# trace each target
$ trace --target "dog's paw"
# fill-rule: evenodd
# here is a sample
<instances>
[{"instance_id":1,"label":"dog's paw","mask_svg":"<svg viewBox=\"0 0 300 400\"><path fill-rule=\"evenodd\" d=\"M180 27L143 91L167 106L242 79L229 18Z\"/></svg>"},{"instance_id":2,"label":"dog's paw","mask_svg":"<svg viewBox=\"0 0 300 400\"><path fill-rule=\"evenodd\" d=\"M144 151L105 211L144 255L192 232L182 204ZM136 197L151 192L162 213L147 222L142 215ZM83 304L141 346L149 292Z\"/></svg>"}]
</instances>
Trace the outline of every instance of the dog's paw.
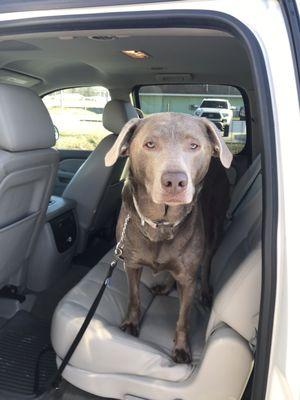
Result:
<instances>
[{"instance_id":1,"label":"dog's paw","mask_svg":"<svg viewBox=\"0 0 300 400\"><path fill-rule=\"evenodd\" d=\"M172 353L172 357L175 362L177 363L186 364L190 364L192 360L191 354L189 350L181 348L174 348Z\"/></svg>"},{"instance_id":2,"label":"dog's paw","mask_svg":"<svg viewBox=\"0 0 300 400\"><path fill-rule=\"evenodd\" d=\"M152 294L155 295L168 295L171 289L167 285L163 284L158 284L150 288Z\"/></svg>"},{"instance_id":3,"label":"dog's paw","mask_svg":"<svg viewBox=\"0 0 300 400\"><path fill-rule=\"evenodd\" d=\"M137 337L139 334L139 328L138 324L128 320L124 320L120 326L120 329L125 332L128 333L133 336Z\"/></svg>"}]
</instances>

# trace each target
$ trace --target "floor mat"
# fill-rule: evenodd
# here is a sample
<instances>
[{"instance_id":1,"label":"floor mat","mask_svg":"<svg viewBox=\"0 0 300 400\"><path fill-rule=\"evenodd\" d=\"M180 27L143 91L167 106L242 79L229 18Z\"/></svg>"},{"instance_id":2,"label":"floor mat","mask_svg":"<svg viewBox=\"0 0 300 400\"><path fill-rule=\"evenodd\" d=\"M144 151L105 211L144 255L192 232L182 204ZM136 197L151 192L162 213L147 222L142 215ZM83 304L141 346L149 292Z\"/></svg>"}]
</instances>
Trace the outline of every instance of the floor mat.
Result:
<instances>
[{"instance_id":1,"label":"floor mat","mask_svg":"<svg viewBox=\"0 0 300 400\"><path fill-rule=\"evenodd\" d=\"M20 311L0 329L0 399L20 399L33 398L35 389L42 389L56 371L55 354L50 345L50 330L49 325L28 313L24 311Z\"/></svg>"},{"instance_id":2,"label":"floor mat","mask_svg":"<svg viewBox=\"0 0 300 400\"><path fill-rule=\"evenodd\" d=\"M114 399L105 398L93 395L77 388L72 385L64 380L63 380L61 384L59 389L48 394L45 394L42 398L41 396L40 400L112 400Z\"/></svg>"}]
</instances>

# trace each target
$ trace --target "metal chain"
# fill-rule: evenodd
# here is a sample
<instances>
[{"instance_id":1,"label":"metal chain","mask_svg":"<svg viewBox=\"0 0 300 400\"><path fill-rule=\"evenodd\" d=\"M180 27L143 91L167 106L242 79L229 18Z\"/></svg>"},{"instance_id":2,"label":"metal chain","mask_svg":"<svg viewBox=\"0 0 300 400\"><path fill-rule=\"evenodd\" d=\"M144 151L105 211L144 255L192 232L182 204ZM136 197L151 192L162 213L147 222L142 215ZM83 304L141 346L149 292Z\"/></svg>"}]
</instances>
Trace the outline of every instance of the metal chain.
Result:
<instances>
[{"instance_id":1,"label":"metal chain","mask_svg":"<svg viewBox=\"0 0 300 400\"><path fill-rule=\"evenodd\" d=\"M124 240L127 227L130 217L129 213L125 219L122 230L121 234L120 239L117 244L114 251L114 256L110 264L110 267L107 278L105 280L105 286L110 286L110 279L114 269L118 263L118 259L122 259L123 252L124 246ZM123 260L123 265L125 270L125 264Z\"/></svg>"},{"instance_id":2,"label":"metal chain","mask_svg":"<svg viewBox=\"0 0 300 400\"><path fill-rule=\"evenodd\" d=\"M130 219L130 215L128 213L127 215L124 222L123 227L121 234L120 239L117 244L114 252L115 256L119 258L122 257L123 253L124 245L124 240L127 227L128 223Z\"/></svg>"}]
</instances>

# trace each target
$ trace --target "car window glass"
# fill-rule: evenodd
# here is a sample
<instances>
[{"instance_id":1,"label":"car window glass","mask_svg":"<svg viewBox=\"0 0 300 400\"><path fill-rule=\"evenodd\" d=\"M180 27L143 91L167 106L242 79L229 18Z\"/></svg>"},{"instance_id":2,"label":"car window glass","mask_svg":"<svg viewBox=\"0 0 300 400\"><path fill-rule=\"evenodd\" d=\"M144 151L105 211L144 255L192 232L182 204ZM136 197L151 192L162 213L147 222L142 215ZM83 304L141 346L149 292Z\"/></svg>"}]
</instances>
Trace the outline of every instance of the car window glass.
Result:
<instances>
[{"instance_id":1,"label":"car window glass","mask_svg":"<svg viewBox=\"0 0 300 400\"><path fill-rule=\"evenodd\" d=\"M43 101L48 109L54 125L57 137L56 147L59 149L88 150L93 150L103 138L110 133L103 127L102 120L103 110L106 104L110 99L109 91L103 87L98 86L94 87L85 87L66 89L53 92L43 97Z\"/></svg>"},{"instance_id":2,"label":"car window glass","mask_svg":"<svg viewBox=\"0 0 300 400\"><path fill-rule=\"evenodd\" d=\"M186 113L198 117L206 117L216 124L222 133L224 139L228 146L234 154L239 153L245 146L247 135L246 119L244 101L241 93L236 87L225 85L211 85L204 84L200 85L162 85L144 86L139 89L139 95L140 107L145 115L160 112L170 111Z\"/></svg>"}]
</instances>

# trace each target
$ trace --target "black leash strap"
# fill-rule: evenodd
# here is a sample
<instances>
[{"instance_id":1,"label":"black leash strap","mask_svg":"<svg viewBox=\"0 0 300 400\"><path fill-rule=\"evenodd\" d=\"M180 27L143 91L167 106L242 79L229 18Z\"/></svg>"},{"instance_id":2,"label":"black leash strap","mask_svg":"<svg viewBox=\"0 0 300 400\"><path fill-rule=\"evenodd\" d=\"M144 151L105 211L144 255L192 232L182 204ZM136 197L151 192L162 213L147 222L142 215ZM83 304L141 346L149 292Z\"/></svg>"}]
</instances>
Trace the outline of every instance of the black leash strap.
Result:
<instances>
[{"instance_id":1,"label":"black leash strap","mask_svg":"<svg viewBox=\"0 0 300 400\"><path fill-rule=\"evenodd\" d=\"M110 279L117 264L117 260L115 258L111 263L108 272L104 281L92 305L89 310L81 327L72 343L56 373L51 380L50 384L50 388L58 388L61 380L61 376L63 372L70 360L77 347L85 333L95 313L103 295L106 288L109 283L109 279Z\"/></svg>"}]
</instances>

